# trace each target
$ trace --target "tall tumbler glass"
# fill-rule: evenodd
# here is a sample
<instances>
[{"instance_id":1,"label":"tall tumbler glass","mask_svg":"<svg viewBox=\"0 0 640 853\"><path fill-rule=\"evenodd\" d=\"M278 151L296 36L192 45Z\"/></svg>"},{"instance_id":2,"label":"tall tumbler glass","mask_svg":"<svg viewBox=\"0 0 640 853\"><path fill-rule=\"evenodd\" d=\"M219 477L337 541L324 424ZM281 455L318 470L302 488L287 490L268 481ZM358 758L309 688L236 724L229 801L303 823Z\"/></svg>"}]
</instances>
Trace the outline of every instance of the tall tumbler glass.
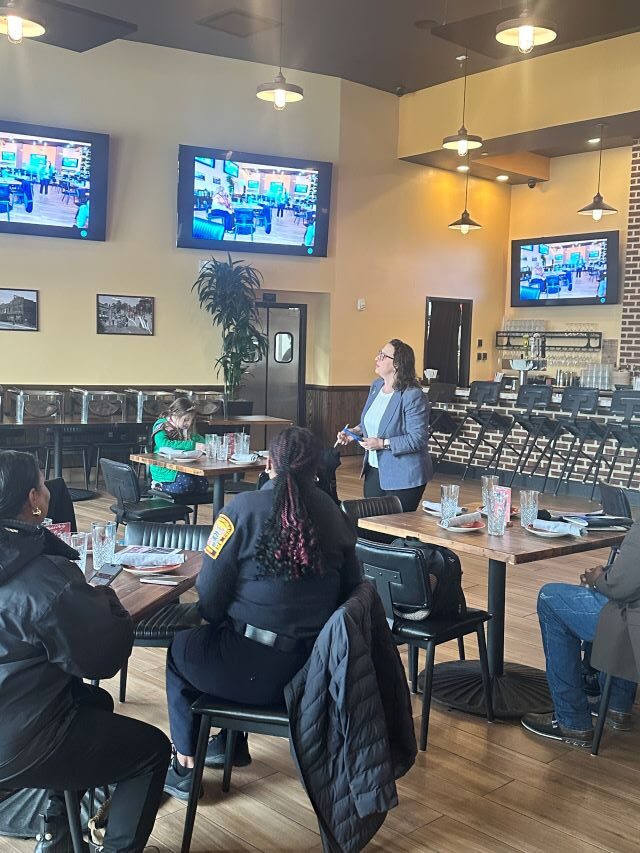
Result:
<instances>
[{"instance_id":1,"label":"tall tumbler glass","mask_svg":"<svg viewBox=\"0 0 640 853\"><path fill-rule=\"evenodd\" d=\"M92 522L93 567L95 571L99 571L102 566L106 563L112 563L115 555L116 535L116 526L115 522Z\"/></svg>"},{"instance_id":2,"label":"tall tumbler glass","mask_svg":"<svg viewBox=\"0 0 640 853\"><path fill-rule=\"evenodd\" d=\"M484 475L481 477L482 491L482 505L488 512L488 491L499 484L499 477L494 475Z\"/></svg>"},{"instance_id":3,"label":"tall tumbler glass","mask_svg":"<svg viewBox=\"0 0 640 853\"><path fill-rule=\"evenodd\" d=\"M205 442L206 452L207 458L214 460L217 458L217 447L220 440L220 436L212 433L213 434L205 434Z\"/></svg>"},{"instance_id":4,"label":"tall tumbler glass","mask_svg":"<svg viewBox=\"0 0 640 853\"><path fill-rule=\"evenodd\" d=\"M533 524L537 519L538 515L538 508L539 492L531 490L522 490L520 493L520 522L522 527L526 528Z\"/></svg>"},{"instance_id":5,"label":"tall tumbler glass","mask_svg":"<svg viewBox=\"0 0 640 853\"><path fill-rule=\"evenodd\" d=\"M230 435L226 434L222 436L221 435L219 444L217 446L217 460L223 462L227 462L229 455L229 436Z\"/></svg>"},{"instance_id":6,"label":"tall tumbler glass","mask_svg":"<svg viewBox=\"0 0 640 853\"><path fill-rule=\"evenodd\" d=\"M493 535L500 536L504 535L507 520L509 512L510 498L510 489L497 486L495 486L489 490L487 498L487 531L489 535Z\"/></svg>"},{"instance_id":7,"label":"tall tumbler glass","mask_svg":"<svg viewBox=\"0 0 640 853\"><path fill-rule=\"evenodd\" d=\"M441 516L443 520L449 520L455 517L458 513L459 485L453 484L441 484Z\"/></svg>"},{"instance_id":8,"label":"tall tumbler glass","mask_svg":"<svg viewBox=\"0 0 640 853\"><path fill-rule=\"evenodd\" d=\"M86 561L88 546L89 534L85 532L80 532L76 533L72 533L70 544L79 554L79 559L75 561L83 573L86 573Z\"/></svg>"}]
</instances>

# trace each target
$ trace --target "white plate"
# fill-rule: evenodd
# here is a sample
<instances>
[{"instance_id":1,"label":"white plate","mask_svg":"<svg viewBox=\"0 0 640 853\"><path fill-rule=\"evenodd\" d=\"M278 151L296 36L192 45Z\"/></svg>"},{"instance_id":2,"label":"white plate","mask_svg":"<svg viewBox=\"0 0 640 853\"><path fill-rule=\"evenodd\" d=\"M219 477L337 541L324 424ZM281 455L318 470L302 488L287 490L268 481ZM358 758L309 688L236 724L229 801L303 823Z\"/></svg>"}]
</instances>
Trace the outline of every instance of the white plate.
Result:
<instances>
[{"instance_id":1,"label":"white plate","mask_svg":"<svg viewBox=\"0 0 640 853\"><path fill-rule=\"evenodd\" d=\"M422 508L425 513L433 517L441 518L441 511L430 509L432 508L427 508L423 506ZM467 512L467 508L463 507L458 509L457 515L461 515Z\"/></svg>"},{"instance_id":2,"label":"white plate","mask_svg":"<svg viewBox=\"0 0 640 853\"><path fill-rule=\"evenodd\" d=\"M478 526L472 527L453 527L455 526L444 527L440 521L437 525L442 529L448 532L463 533L468 533L477 532L485 529L486 525L483 523L479 528Z\"/></svg>"},{"instance_id":3,"label":"white plate","mask_svg":"<svg viewBox=\"0 0 640 853\"><path fill-rule=\"evenodd\" d=\"M544 538L559 538L563 537L572 536L572 534L563 532L542 530L538 530L531 528L525 528L527 532Z\"/></svg>"}]
</instances>

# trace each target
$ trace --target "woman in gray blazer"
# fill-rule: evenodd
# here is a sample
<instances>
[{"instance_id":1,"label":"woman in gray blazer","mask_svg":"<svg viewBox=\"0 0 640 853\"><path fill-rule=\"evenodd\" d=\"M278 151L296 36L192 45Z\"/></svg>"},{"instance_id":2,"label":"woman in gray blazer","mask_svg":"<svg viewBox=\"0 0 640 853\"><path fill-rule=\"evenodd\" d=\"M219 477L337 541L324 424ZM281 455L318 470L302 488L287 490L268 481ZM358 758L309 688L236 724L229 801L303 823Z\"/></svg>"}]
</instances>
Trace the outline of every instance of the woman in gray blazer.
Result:
<instances>
[{"instance_id":1,"label":"woman in gray blazer","mask_svg":"<svg viewBox=\"0 0 640 853\"><path fill-rule=\"evenodd\" d=\"M362 471L365 497L370 497L394 494L398 496L405 512L417 509L425 487L432 475L432 463L428 448L428 426L429 408L428 401L416 378L415 357L412 347L398 339L393 339L382 347L375 360L375 370L379 378L373 382L358 426L351 431L363 438L358 442L366 452ZM341 430L337 437L338 443L345 445L357 439Z\"/></svg>"}]
</instances>

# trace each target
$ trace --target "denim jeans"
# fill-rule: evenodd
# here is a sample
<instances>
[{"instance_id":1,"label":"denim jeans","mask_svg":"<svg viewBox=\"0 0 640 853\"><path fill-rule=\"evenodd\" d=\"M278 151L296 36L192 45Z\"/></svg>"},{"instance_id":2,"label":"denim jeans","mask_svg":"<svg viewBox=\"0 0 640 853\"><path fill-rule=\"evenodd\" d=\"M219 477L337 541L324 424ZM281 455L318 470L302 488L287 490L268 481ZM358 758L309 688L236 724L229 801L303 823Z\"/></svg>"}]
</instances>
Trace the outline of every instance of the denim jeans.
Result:
<instances>
[{"instance_id":1,"label":"denim jeans","mask_svg":"<svg viewBox=\"0 0 640 853\"><path fill-rule=\"evenodd\" d=\"M161 491L170 495L193 494L205 494L210 486L206 477L182 473L178 473L174 482L165 482L160 484Z\"/></svg>"},{"instance_id":2,"label":"denim jeans","mask_svg":"<svg viewBox=\"0 0 640 853\"><path fill-rule=\"evenodd\" d=\"M609 599L598 592L589 588L567 584L546 584L540 589L537 608L546 660L547 679L557 719L562 727L578 730L587 730L593 727L587 698L582 686L581 667L581 641L593 641L600 612ZM610 709L626 713L630 712L636 692L636 684L622 679L612 678Z\"/></svg>"}]
</instances>

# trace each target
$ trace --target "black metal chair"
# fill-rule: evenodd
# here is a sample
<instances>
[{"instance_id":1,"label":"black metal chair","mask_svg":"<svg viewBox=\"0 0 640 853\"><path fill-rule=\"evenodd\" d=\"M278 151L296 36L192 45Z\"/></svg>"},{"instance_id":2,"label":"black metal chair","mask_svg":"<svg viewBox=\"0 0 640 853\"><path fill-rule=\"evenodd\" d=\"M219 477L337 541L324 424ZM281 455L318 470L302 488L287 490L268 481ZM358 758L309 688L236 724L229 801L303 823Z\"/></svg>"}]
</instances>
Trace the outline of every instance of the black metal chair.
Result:
<instances>
[{"instance_id":1,"label":"black metal chair","mask_svg":"<svg viewBox=\"0 0 640 853\"><path fill-rule=\"evenodd\" d=\"M201 622L198 604L175 601L137 623L135 627L134 646L168 648L176 632L199 626ZM125 545L144 545L193 551L203 551L210 532L210 525L183 525L145 522L130 522L125 528ZM128 667L128 662L120 669L119 702L125 702Z\"/></svg>"},{"instance_id":2,"label":"black metal chair","mask_svg":"<svg viewBox=\"0 0 640 853\"><path fill-rule=\"evenodd\" d=\"M125 462L133 452L145 452L148 444L147 428L141 424L135 424L117 423L105 428L104 432L98 434L93 440L93 448L95 448L96 467L95 480L95 489L99 489L99 479L103 454L108 454L107 459L122 456Z\"/></svg>"},{"instance_id":3,"label":"black metal chair","mask_svg":"<svg viewBox=\"0 0 640 853\"><path fill-rule=\"evenodd\" d=\"M434 383L430 384L427 396L430 404L429 427L429 439L437 445L439 452L434 464L434 469L442 459L445 445L443 441L439 436L443 435L449 437L459 429L462 419L458 416L454 416L445 408L434 408L435 403L446 405L454 400L456 385L452 383Z\"/></svg>"},{"instance_id":4,"label":"black metal chair","mask_svg":"<svg viewBox=\"0 0 640 853\"><path fill-rule=\"evenodd\" d=\"M525 439L519 448L514 447L509 441L510 435L505 443L517 456L512 475L508 485L511 485L518 474L522 474L532 452L538 445L539 440L543 438L549 441L555 434L555 425L553 420L546 412L551 405L553 390L551 386L543 385L524 385L519 388L515 405L515 409L524 409L524 413L515 413L512 430L518 427L525 432Z\"/></svg>"},{"instance_id":5,"label":"black metal chair","mask_svg":"<svg viewBox=\"0 0 640 853\"><path fill-rule=\"evenodd\" d=\"M424 649L427 654L424 682L419 747L423 752L427 747L428 729L436 646L454 639L458 639L474 632L477 636L487 720L492 722L494 717L484 627L491 616L488 612L480 610L468 610L464 616L418 620L414 621L398 615L405 606L423 606L427 611L432 605L432 590L428 578L428 568L422 551L418 549L402 548L358 540L355 550L363 568L364 575L374 583L384 605L386 616L396 641L409 645L409 672L412 691L417 693L418 665L418 649Z\"/></svg>"},{"instance_id":6,"label":"black metal chair","mask_svg":"<svg viewBox=\"0 0 640 853\"><path fill-rule=\"evenodd\" d=\"M198 519L198 510L201 505L213 505L213 490L211 489L204 493L184 493L173 495L151 488L148 493L149 496L158 497L171 502L176 506L193 508L193 513L192 524L196 526ZM255 486L251 484L252 490Z\"/></svg>"},{"instance_id":7,"label":"black metal chair","mask_svg":"<svg viewBox=\"0 0 640 853\"><path fill-rule=\"evenodd\" d=\"M340 507L352 522L356 535L371 541L389 543L395 537L375 531L359 531L358 522L360 518L401 513L403 512L401 501L397 495L387 495L383 496L341 501Z\"/></svg>"},{"instance_id":8,"label":"black metal chair","mask_svg":"<svg viewBox=\"0 0 640 853\"><path fill-rule=\"evenodd\" d=\"M635 419L640 418L640 392L626 389L620 389L613 392L609 413L612 417L618 415L622 417L621 421L608 423L603 425L596 422L596 425L603 433L598 449L583 479L584 484L588 481L593 471L593 484L591 495L592 500L598 482L601 468L604 463L608 471L606 482L610 481L619 455L624 448L631 448L635 450L634 458L627 481L627 489L631 486L640 458L640 421ZM615 444L615 452L608 460L605 455L606 447L609 440Z\"/></svg>"},{"instance_id":9,"label":"black metal chair","mask_svg":"<svg viewBox=\"0 0 640 853\"><path fill-rule=\"evenodd\" d=\"M170 522L183 521L188 524L191 511L189 507L179 506L162 498L141 498L139 481L131 465L103 458L100 463L107 491L116 498L117 502L110 507L115 516L117 526L122 523L126 524L132 521L145 521Z\"/></svg>"}]
</instances>

